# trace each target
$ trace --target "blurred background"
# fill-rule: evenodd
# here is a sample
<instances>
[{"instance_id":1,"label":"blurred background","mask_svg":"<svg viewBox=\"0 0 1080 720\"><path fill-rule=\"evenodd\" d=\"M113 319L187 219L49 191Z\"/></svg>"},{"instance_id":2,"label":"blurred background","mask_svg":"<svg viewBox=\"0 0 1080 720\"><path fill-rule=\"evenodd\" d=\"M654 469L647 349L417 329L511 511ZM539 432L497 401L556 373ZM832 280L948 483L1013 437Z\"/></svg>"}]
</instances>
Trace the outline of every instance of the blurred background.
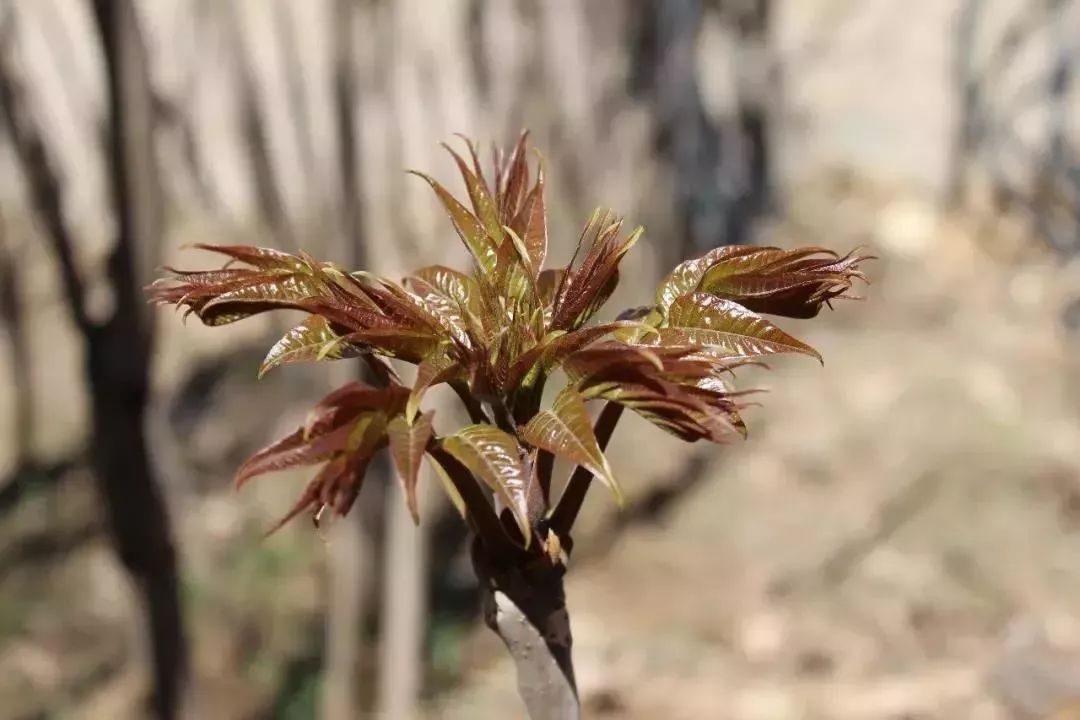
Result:
<instances>
[{"instance_id":1,"label":"blurred background","mask_svg":"<svg viewBox=\"0 0 1080 720\"><path fill-rule=\"evenodd\" d=\"M1080 718L1080 54L1080 3L1075 0L439 0L0 0L0 719L141 718L176 707L184 718L522 718L501 641L482 627L461 525L436 489L425 493L417 532L384 466L376 469L351 517L317 533L303 520L260 540L302 487L304 473L269 476L234 494L230 476L247 454L298 424L313 401L357 371L345 363L279 369L255 383L264 351L295 318L263 316L216 330L146 306L140 290L162 264L200 268L215 260L185 243L258 243L399 276L414 264L463 264L465 254L426 186L402 169L424 169L457 188L442 142L457 132L506 145L526 126L546 159L555 262L564 264L592 207L610 205L647 228L608 312L649 301L655 284L675 262L725 243L866 247L877 256L864 302L845 302L816 320L781 323L822 351L826 365L785 358L741 381L771 391L747 416L750 440L727 447L683 445L633 417L623 421L609 454L629 498L621 514L603 493L593 493L578 529L568 585L578 677L587 718L692 719Z\"/></svg>"}]
</instances>

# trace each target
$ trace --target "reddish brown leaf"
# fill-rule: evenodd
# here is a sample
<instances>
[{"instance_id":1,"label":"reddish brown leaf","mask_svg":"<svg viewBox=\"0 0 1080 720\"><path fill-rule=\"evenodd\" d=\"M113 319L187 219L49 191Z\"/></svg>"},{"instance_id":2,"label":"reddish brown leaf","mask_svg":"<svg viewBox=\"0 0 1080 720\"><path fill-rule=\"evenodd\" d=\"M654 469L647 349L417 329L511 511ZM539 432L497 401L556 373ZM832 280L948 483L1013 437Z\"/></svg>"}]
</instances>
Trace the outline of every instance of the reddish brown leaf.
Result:
<instances>
[{"instance_id":1,"label":"reddish brown leaf","mask_svg":"<svg viewBox=\"0 0 1080 720\"><path fill-rule=\"evenodd\" d=\"M566 360L564 367L572 382L586 399L603 398L628 407L655 424L685 440L707 439L719 443L744 430L735 401L736 394L727 392L723 382L717 382L718 374L730 368L727 360L686 347L647 347L627 345L617 342L605 342L575 353Z\"/></svg>"},{"instance_id":2,"label":"reddish brown leaf","mask_svg":"<svg viewBox=\"0 0 1080 720\"><path fill-rule=\"evenodd\" d=\"M481 180L481 174L479 162L474 149L469 142L470 152L473 157L475 171L468 166L461 156L448 145L443 142L443 146L452 157L457 165L466 187L473 209L474 214L488 234L489 239L498 246L501 238L501 223L497 206L489 191L486 183Z\"/></svg>"},{"instance_id":3,"label":"reddish brown leaf","mask_svg":"<svg viewBox=\"0 0 1080 720\"><path fill-rule=\"evenodd\" d=\"M582 328L566 333L556 331L544 338L531 349L517 357L509 371L507 383L512 387L522 383L531 384L532 380L530 373L548 373L558 366L564 358L612 333L638 326L634 323L626 322L616 322Z\"/></svg>"},{"instance_id":4,"label":"reddish brown leaf","mask_svg":"<svg viewBox=\"0 0 1080 720\"><path fill-rule=\"evenodd\" d=\"M685 261L676 266L660 285L656 294L656 303L663 313L678 297L696 290L707 269L716 264L754 253L758 249L753 246L725 246L711 250L701 257Z\"/></svg>"},{"instance_id":5,"label":"reddish brown leaf","mask_svg":"<svg viewBox=\"0 0 1080 720\"><path fill-rule=\"evenodd\" d=\"M325 434L305 438L302 429L258 452L246 461L237 472L235 478L235 484L238 488L255 476L292 468L316 464L324 461L337 452L344 450L347 446L352 428L351 421L355 415L348 422Z\"/></svg>"},{"instance_id":6,"label":"reddish brown leaf","mask_svg":"<svg viewBox=\"0 0 1080 720\"><path fill-rule=\"evenodd\" d=\"M550 410L540 410L521 431L522 438L532 445L586 468L607 485L614 495L618 504L622 506L622 493L600 448L592 427L592 422L582 398L574 388L568 387L559 394Z\"/></svg>"},{"instance_id":7,"label":"reddish brown leaf","mask_svg":"<svg viewBox=\"0 0 1080 720\"><path fill-rule=\"evenodd\" d=\"M821 305L834 298L844 297L855 278L865 279L858 267L860 263L870 258L853 254L841 259L831 252L822 248L803 248L787 251L774 248L760 248L757 252L712 265L704 274L698 286L700 290L733 300L753 311L799 318L813 317L819 312Z\"/></svg>"},{"instance_id":8,"label":"reddish brown leaf","mask_svg":"<svg viewBox=\"0 0 1080 720\"><path fill-rule=\"evenodd\" d=\"M410 421L415 417L424 394L432 386L446 382L458 377L462 374L462 369L460 364L447 354L442 352L433 352L418 364L416 378L407 402L405 414Z\"/></svg>"},{"instance_id":9,"label":"reddish brown leaf","mask_svg":"<svg viewBox=\"0 0 1080 720\"><path fill-rule=\"evenodd\" d=\"M417 418L411 424L402 416L395 417L388 426L388 434L391 453L401 482L408 509L415 523L419 525L419 515L417 495L417 485L419 477L420 464L433 433L432 422L434 411L429 411Z\"/></svg>"},{"instance_id":10,"label":"reddish brown leaf","mask_svg":"<svg viewBox=\"0 0 1080 720\"><path fill-rule=\"evenodd\" d=\"M607 299L613 291L618 281L618 264L629 249L636 243L642 232L640 227L624 240L620 240L621 218L605 210L596 210L579 241L579 250L587 244L588 250L579 268L566 271L555 294L552 312L551 329L560 330L576 329L586 322Z\"/></svg>"},{"instance_id":11,"label":"reddish brown leaf","mask_svg":"<svg viewBox=\"0 0 1080 720\"><path fill-rule=\"evenodd\" d=\"M497 247L488 234L481 221L445 189L442 185L426 174L410 171L428 182L444 206L455 228L481 270L488 275L494 273L498 262Z\"/></svg>"},{"instance_id":12,"label":"reddish brown leaf","mask_svg":"<svg viewBox=\"0 0 1080 720\"><path fill-rule=\"evenodd\" d=\"M406 280L413 292L430 308L431 312L442 317L456 342L467 347L482 343L485 336L483 324L484 314L481 292L477 283L472 277L443 266L424 267Z\"/></svg>"},{"instance_id":13,"label":"reddish brown leaf","mask_svg":"<svg viewBox=\"0 0 1080 720\"><path fill-rule=\"evenodd\" d=\"M702 292L695 292L680 297L669 307L668 320L669 328L660 328L661 343L671 345L685 344L700 347L717 348L733 356L751 357L777 353L802 353L821 360L820 354L812 348L784 332L767 320L737 303Z\"/></svg>"},{"instance_id":14,"label":"reddish brown leaf","mask_svg":"<svg viewBox=\"0 0 1080 720\"><path fill-rule=\"evenodd\" d=\"M280 269L294 271L306 270L310 271L315 269L310 264L300 257L270 248L263 247L236 245L219 245L198 243L192 247L225 255L233 259L261 269Z\"/></svg>"},{"instance_id":15,"label":"reddish brown leaf","mask_svg":"<svg viewBox=\"0 0 1080 720\"><path fill-rule=\"evenodd\" d=\"M354 357L362 351L351 345L331 330L328 322L323 316L313 315L289 331L271 348L259 369L259 378L271 369L279 365L299 362Z\"/></svg>"},{"instance_id":16,"label":"reddish brown leaf","mask_svg":"<svg viewBox=\"0 0 1080 720\"><path fill-rule=\"evenodd\" d=\"M237 471L235 483L238 487L251 478L266 473L323 462L338 453L345 453L353 456L370 455L373 447L385 440L385 427L388 419L403 413L408 395L407 388L392 385L381 388L373 388L359 382L353 382L327 395L312 410L306 423L291 434L273 443L251 456Z\"/></svg>"},{"instance_id":17,"label":"reddish brown leaf","mask_svg":"<svg viewBox=\"0 0 1080 720\"><path fill-rule=\"evenodd\" d=\"M184 305L207 325L221 325L272 309L285 308L302 309L302 302L326 295L326 288L319 278L304 272L249 270L239 269L225 276L226 271L211 271L207 273L176 273L172 277L160 279L148 288L151 298L161 303Z\"/></svg>"},{"instance_id":18,"label":"reddish brown leaf","mask_svg":"<svg viewBox=\"0 0 1080 720\"><path fill-rule=\"evenodd\" d=\"M391 322L391 326L406 329L419 329L432 330L445 329L444 319L433 312L423 299L390 281L372 274L357 272L352 277L359 292Z\"/></svg>"},{"instance_id":19,"label":"reddish brown leaf","mask_svg":"<svg viewBox=\"0 0 1080 720\"><path fill-rule=\"evenodd\" d=\"M528 183L528 163L527 153L528 131L523 131L511 155L505 172L506 180L500 183L497 194L497 201L500 220L507 225L519 207Z\"/></svg>"},{"instance_id":20,"label":"reddish brown leaf","mask_svg":"<svg viewBox=\"0 0 1080 720\"><path fill-rule=\"evenodd\" d=\"M317 476L310 481L298 499L286 514L279 519L276 523L264 532L263 538L269 537L306 510L316 510L320 507L319 498L320 492L326 480L326 476L333 472L337 472L338 468L331 467L329 463L328 466L323 468Z\"/></svg>"},{"instance_id":21,"label":"reddish brown leaf","mask_svg":"<svg viewBox=\"0 0 1080 720\"><path fill-rule=\"evenodd\" d=\"M510 222L510 226L520 235L528 254L530 270L534 278L539 276L546 258L548 246L548 237L546 211L544 192L544 176L542 163L538 169L536 183L526 196L520 209Z\"/></svg>"},{"instance_id":22,"label":"reddish brown leaf","mask_svg":"<svg viewBox=\"0 0 1080 720\"><path fill-rule=\"evenodd\" d=\"M445 339L430 331L398 329L372 329L353 332L342 337L342 342L351 344L361 349L377 352L388 357L397 358L411 362L417 362L434 350Z\"/></svg>"},{"instance_id":23,"label":"reddish brown leaf","mask_svg":"<svg viewBox=\"0 0 1080 720\"><path fill-rule=\"evenodd\" d=\"M521 449L514 437L491 425L477 424L466 427L442 441L443 448L463 465L476 477L488 485L512 512L525 540L527 547L532 537L526 504L527 474L522 458Z\"/></svg>"},{"instance_id":24,"label":"reddish brown leaf","mask_svg":"<svg viewBox=\"0 0 1080 720\"><path fill-rule=\"evenodd\" d=\"M604 399L627 407L654 424L682 439L691 442L702 439L718 442L726 442L734 435L744 433L744 429L738 417L734 403L716 401L709 403L690 392L684 386L658 378L601 382L594 376L581 386L583 395L588 398Z\"/></svg>"}]
</instances>

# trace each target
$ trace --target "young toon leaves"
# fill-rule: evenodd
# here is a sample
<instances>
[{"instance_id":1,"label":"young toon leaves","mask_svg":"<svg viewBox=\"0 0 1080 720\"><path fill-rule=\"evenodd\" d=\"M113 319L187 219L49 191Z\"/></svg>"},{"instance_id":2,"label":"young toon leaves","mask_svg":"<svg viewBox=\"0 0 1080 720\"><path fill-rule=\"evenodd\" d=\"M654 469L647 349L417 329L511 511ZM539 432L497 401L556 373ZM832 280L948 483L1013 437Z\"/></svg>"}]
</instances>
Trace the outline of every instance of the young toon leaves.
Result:
<instances>
[{"instance_id":1,"label":"young toon leaves","mask_svg":"<svg viewBox=\"0 0 1080 720\"><path fill-rule=\"evenodd\" d=\"M608 210L597 210L587 223L568 266L544 269L548 245L543 167L531 168L525 133L508 155L495 152L493 174L486 175L473 143L466 141L468 160L448 147L465 183L468 206L427 175L415 173L430 184L474 261L469 273L434 264L417 270L400 283L312 258L259 247L199 245L229 259L221 270L173 271L147 288L154 301L182 306L209 325L221 325L274 309L300 310L308 316L271 348L259 373L287 363L361 357L375 370L379 387L353 382L319 401L304 426L252 456L237 472L237 484L264 473L298 466L322 465L293 508L275 528L302 512L347 514L359 491L373 454L388 446L400 476L410 512L418 519L416 486L422 457L432 459L446 490L485 543L541 557L569 528L593 474L620 499L619 485L602 451L623 407L684 440L721 442L744 434L739 393L729 387L730 370L776 352L821 356L758 313L810 319L830 300L846 297L865 257L853 253L842 257L825 248L721 247L677 266L659 286L652 306L624 313L627 319L597 325L589 322L617 286L619 262L641 235L641 228L624 234L621 218ZM465 403L474 424L447 435L436 433L432 412L420 413L424 392L439 384L449 384ZM551 467L556 455L579 467L557 506L550 504ZM557 368L569 379L549 409L540 407L545 383ZM382 358L394 358L417 365L416 382L406 388ZM595 401L606 403L595 428L585 406Z\"/></svg>"}]
</instances>

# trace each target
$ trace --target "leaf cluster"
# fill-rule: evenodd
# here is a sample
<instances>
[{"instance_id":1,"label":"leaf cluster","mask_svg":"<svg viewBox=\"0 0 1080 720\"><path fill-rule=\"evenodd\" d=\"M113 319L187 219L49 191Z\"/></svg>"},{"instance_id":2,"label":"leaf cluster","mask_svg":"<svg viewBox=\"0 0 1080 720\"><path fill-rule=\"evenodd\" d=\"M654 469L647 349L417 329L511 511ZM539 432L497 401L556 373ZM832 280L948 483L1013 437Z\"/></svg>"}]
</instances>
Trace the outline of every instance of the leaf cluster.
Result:
<instances>
[{"instance_id":1,"label":"leaf cluster","mask_svg":"<svg viewBox=\"0 0 1080 720\"><path fill-rule=\"evenodd\" d=\"M210 325L220 325L278 308L303 311L307 317L270 348L259 374L288 363L361 357L373 368L377 386L353 382L317 403L303 427L255 454L237 471L238 484L263 473L299 466L321 466L282 523L304 512L346 514L355 500L372 456L385 447L392 454L412 516L418 519L417 486L422 459L430 460L455 504L484 541L516 553L549 554L568 533L591 477L596 476L621 500L620 489L603 449L621 410L628 409L683 440L721 442L744 435L742 392L731 388L732 370L778 352L820 357L814 349L779 328L763 315L811 318L832 299L847 297L865 257L852 253L842 257L825 248L721 247L676 266L657 289L651 305L625 312L616 322L590 322L618 285L620 262L642 235L641 227L625 233L622 218L605 208L591 214L568 265L547 268L548 230L542 160L531 160L525 132L510 152L495 152L493 173L486 174L475 146L467 140L465 156L448 147L464 182L464 202L427 174L415 173L430 185L473 261L468 273L440 265L423 266L399 282L311 258L259 247L199 245L229 258L222 269L189 271L170 269L147 290L155 301L180 306ZM424 393L442 383L454 388L468 410L473 424L446 434L435 431L432 411L422 412ZM557 456L578 467L557 503L551 503L552 465ZM415 382L406 387L386 358L416 364ZM550 407L541 407L545 385L551 378L566 378ZM595 427L587 405L606 404Z\"/></svg>"}]
</instances>

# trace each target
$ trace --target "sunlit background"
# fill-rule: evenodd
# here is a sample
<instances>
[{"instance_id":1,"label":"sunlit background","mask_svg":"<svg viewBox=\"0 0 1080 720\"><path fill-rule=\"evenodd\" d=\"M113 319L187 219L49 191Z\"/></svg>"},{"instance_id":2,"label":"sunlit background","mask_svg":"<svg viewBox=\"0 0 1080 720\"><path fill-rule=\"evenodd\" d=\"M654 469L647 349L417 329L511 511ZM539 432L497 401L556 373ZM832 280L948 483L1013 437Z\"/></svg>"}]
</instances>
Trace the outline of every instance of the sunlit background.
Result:
<instances>
[{"instance_id":1,"label":"sunlit background","mask_svg":"<svg viewBox=\"0 0 1080 720\"><path fill-rule=\"evenodd\" d=\"M256 383L259 360L293 318L261 316L221 329L147 307L139 291L160 265L203 266L215 260L185 243L258 243L399 276L416 264L463 264L466 256L426 185L402 170L425 169L455 187L452 162L437 144L458 134L507 145L527 126L547 163L554 261L565 263L592 208L609 205L648 230L628 260L613 307L644 304L672 264L726 243L863 247L876 256L863 302L842 302L817 320L780 323L821 350L825 367L798 357L740 375L741 384L770 390L747 415L750 440L730 446L684 445L634 417L618 428L609 456L629 499L621 513L604 493L592 494L578 530L567 586L581 696L587 718L784 720L1080 718L1080 56L1080 2L1073 0L110 0L0 0L0 719L147 718L155 644L165 654L163 683L179 682L183 718L521 718L524 714L499 640L482 626L463 527L429 477L415 531L395 485L376 473L350 518L318 532L302 519L264 541L260 536L291 504L306 474L271 475L233 493L231 475L244 456L302 421L310 404L357 371L345 363L280 368Z\"/></svg>"}]
</instances>

